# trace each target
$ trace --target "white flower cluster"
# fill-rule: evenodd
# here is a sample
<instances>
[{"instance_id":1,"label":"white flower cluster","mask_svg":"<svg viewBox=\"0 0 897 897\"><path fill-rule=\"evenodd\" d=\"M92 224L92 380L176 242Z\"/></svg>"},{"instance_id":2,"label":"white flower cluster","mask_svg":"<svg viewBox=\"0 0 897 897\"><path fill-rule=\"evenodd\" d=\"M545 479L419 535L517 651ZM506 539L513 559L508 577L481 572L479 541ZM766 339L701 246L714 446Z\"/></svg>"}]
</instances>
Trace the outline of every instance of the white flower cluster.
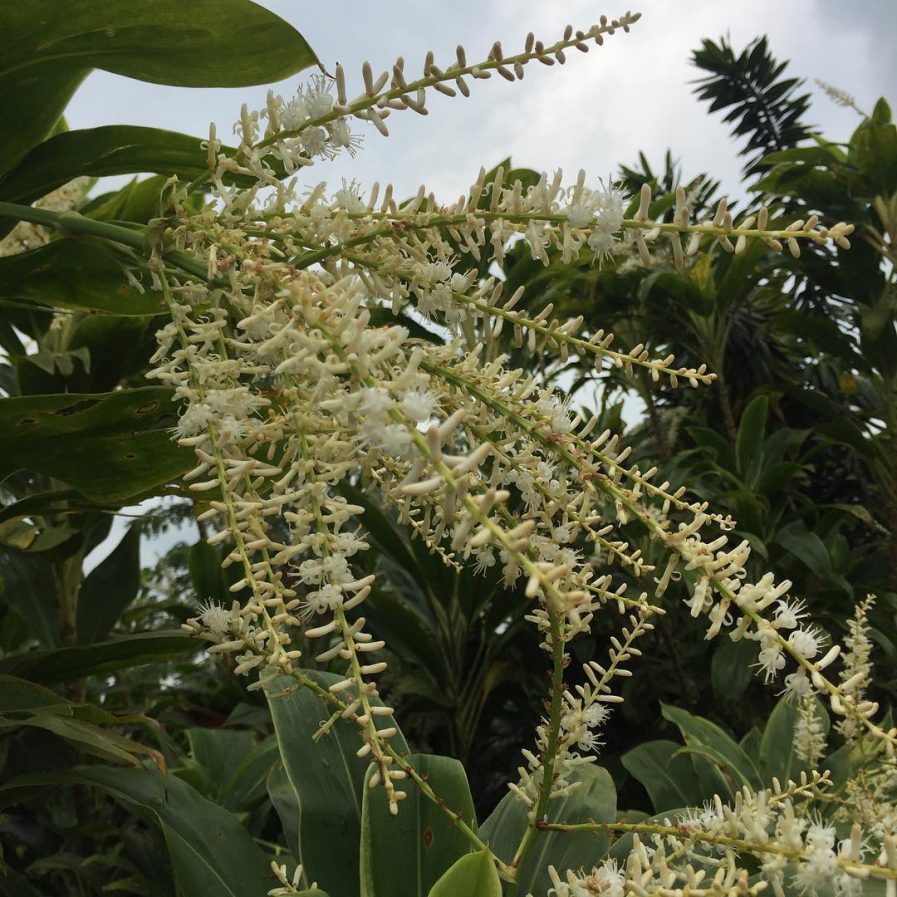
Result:
<instances>
[{"instance_id":1,"label":"white flower cluster","mask_svg":"<svg viewBox=\"0 0 897 897\"><path fill-rule=\"evenodd\" d=\"M512 789L529 808L528 833L545 824L548 801L574 788L573 772L592 760L613 703L612 682L624 676L672 581L684 579L692 614L709 618L708 638L722 632L759 642L758 668L770 682L794 659L784 686L802 701L800 751L809 761L823 752L815 714L817 693L858 737L877 737L891 760L897 733L871 722L877 706L863 697L869 669L864 617L855 621L848 668L837 685L822 674L839 654L805 618L804 606L770 575L747 581L748 542L728 545L732 522L628 461L629 452L609 431L595 435L599 419L573 412L567 399L508 363L501 329L513 329L513 345L592 358L630 373L639 367L652 379L699 386L714 379L705 367L676 367L672 357L653 358L643 344L616 351L611 333L581 333L583 320L557 321L550 305L534 315L518 307L524 293L460 267L461 254L502 256L512 242L523 238L534 258L610 262L630 249L646 265L657 240L666 239L679 266L708 239L737 253L753 238L796 254L800 239L848 245L849 225L821 228L816 218L771 230L765 208L736 226L723 201L710 222L692 223L685 191L677 191L674 221L652 220L650 189L631 202L609 182L590 188L583 173L567 188L559 171L529 186L481 171L468 194L444 206L423 188L406 204L375 185L366 199L353 181L328 198L324 184L301 194L278 175L356 146L348 120L363 118L382 131L392 110L426 111L426 90L467 93L467 78L521 78L527 62L562 63L570 46L580 50L637 20L628 15L545 46L529 35L523 53L508 57L497 44L484 62L469 66L463 49L445 70L428 55L421 80L406 79L403 61L378 77L365 65L363 95L349 101L341 67L332 82L319 76L288 101L272 95L263 113L242 112L238 155L227 158L212 132L208 145L213 200L197 215L182 210L163 236L154 271L167 299L172 321L159 331L153 376L171 386L184 405L175 436L196 452L197 466L184 478L208 506L201 516L218 528L208 541L226 545L225 564L239 569L231 610L209 603L186 628L210 640L213 652L235 654L237 673L257 672L256 689L285 674L307 684L300 667L299 633L318 646L317 661L345 671L329 692L338 716L355 722L361 737L359 757L370 756L394 813L404 795L399 783L414 772L389 743L396 730L374 680L387 667L361 613L375 580L360 571L356 555L367 548L359 507L344 496L346 482L386 501L404 524L450 564L500 569L508 587L520 581L553 669L550 707ZM786 867L808 893L825 880L846 896L870 866L864 844L836 845L830 828L799 815L791 792L741 794L732 809L715 804L636 845L623 869L609 861L587 873L551 871L556 897L760 893L735 855L742 848L758 855L778 897ZM564 683L570 644L608 604L626 617L604 663L584 667L585 682L570 690ZM629 544L623 527L638 523L663 559L658 569ZM172 248L202 260L207 278L177 271ZM421 319L444 326L446 344L414 336ZM893 832L879 815L875 843L889 846ZM634 595L621 574L650 581L647 590ZM255 178L251 188L227 186L234 173ZM280 868L281 890L294 887Z\"/></svg>"}]
</instances>

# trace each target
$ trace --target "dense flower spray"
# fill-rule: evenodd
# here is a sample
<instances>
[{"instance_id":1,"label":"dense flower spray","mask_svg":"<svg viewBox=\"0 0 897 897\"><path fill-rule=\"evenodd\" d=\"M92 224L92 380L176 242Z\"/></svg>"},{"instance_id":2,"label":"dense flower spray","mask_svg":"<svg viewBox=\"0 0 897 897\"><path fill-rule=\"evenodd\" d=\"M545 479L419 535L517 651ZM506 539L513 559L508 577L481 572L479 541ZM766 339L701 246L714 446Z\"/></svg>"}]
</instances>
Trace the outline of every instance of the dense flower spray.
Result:
<instances>
[{"instance_id":1,"label":"dense flower spray","mask_svg":"<svg viewBox=\"0 0 897 897\"><path fill-rule=\"evenodd\" d=\"M676 191L673 222L653 220L651 189L626 197L611 183L546 173L528 188L506 171L480 172L466 195L444 205L424 188L400 203L389 186L302 187L300 176L318 159L356 150L359 120L386 134L388 116L403 109L426 115L428 91L467 95L474 81L492 76L518 80L533 60L551 66L638 21L629 13L546 45L529 35L522 52L509 55L496 43L485 60L471 65L462 47L444 68L428 53L421 76L414 79L401 59L380 75L364 64L361 94L350 100L345 71L317 76L288 100L271 93L263 110L241 112L237 154L225 155L213 128L207 143L212 200L198 213L190 213L173 183L152 270L168 301L172 321L160 330L153 377L172 386L184 405L175 437L196 452L197 466L186 477L191 490L208 495L206 518L230 549L225 562L240 569L232 608L208 604L187 628L211 642L211 652L234 654L237 673L254 675L250 688L263 688L284 674L319 692L339 717L356 722L360 755L374 761L371 787L384 787L393 813L411 786L439 799L389 740L396 732L389 708L376 701L381 648L358 613L371 591L374 577L357 574L356 555L367 549L361 508L346 498L340 485L348 481L377 494L426 545L449 564L501 569L507 584L522 583L552 671L548 711L510 789L527 806L529 823L513 862L496 864L510 883L541 828L599 830L601 825L547 825L548 802L575 787L575 770L591 761L617 697L612 688L658 615L671 580L685 580L691 614L706 620L707 634L757 642L756 669L800 702L800 749L810 762L821 754L815 696L825 698L843 734L878 752L882 771L862 794L889 789L896 732L872 722L877 707L863 696L870 675L864 608L851 628L847 663L838 683L825 675L840 649L826 644L786 582L746 576L750 545L731 536L734 523L632 463L619 439L571 409L567 398L508 364L501 335L506 327L515 346L582 358L691 388L711 382L714 373L652 356L643 345L616 349L612 333L585 331L582 318L559 322L549 306L531 317L497 278L462 269L459 254L502 256L511 242L523 239L534 257L613 263L628 256L647 266L661 249L678 266L714 244L737 254L752 240L798 255L801 241L849 247L850 225L823 227L815 217L774 228L765 207L736 224L724 200L709 221L693 222L685 190ZM556 896L783 892L785 882L812 894L823 884L852 895L869 875L886 879L890 897L897 881L894 815L871 812L869 824L838 843L834 828L806 815L807 802L825 793L830 780L819 774L705 807L679 819L612 827L635 835L629 858L585 870L551 870ZM606 660L587 663L584 683L571 691L563 684L569 644L603 611L622 615ZM346 674L326 693L302 673L300 645L322 663L339 661ZM665 557L656 568L622 534L626 523L639 523ZM422 321L434 324L449 338L442 344L415 335ZM204 260L199 272L172 262L182 253ZM753 854L764 872L759 882L740 858ZM636 593L618 576L623 569L646 584ZM284 894L297 883L276 869ZM235 174L253 179L250 187L233 187Z\"/></svg>"}]
</instances>

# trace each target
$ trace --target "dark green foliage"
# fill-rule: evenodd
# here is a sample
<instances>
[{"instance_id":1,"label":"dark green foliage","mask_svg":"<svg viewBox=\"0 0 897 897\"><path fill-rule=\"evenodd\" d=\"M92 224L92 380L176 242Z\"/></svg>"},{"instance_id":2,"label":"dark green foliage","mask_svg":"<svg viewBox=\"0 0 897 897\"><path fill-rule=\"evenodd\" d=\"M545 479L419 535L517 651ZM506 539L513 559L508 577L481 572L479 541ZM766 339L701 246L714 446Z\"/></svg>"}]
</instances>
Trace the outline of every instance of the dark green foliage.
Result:
<instances>
[{"instance_id":1,"label":"dark green foliage","mask_svg":"<svg viewBox=\"0 0 897 897\"><path fill-rule=\"evenodd\" d=\"M710 102L710 111L728 110L723 120L731 124L732 135L746 139L741 154L748 157L744 174L750 178L768 166L762 158L769 153L789 148L810 136L810 130L803 120L809 104L809 94L797 94L803 82L796 78L781 78L788 63L778 63L771 54L765 36L750 42L737 56L726 37L717 43L706 38L694 53L691 61L705 73L697 81L696 92L701 99Z\"/></svg>"}]
</instances>

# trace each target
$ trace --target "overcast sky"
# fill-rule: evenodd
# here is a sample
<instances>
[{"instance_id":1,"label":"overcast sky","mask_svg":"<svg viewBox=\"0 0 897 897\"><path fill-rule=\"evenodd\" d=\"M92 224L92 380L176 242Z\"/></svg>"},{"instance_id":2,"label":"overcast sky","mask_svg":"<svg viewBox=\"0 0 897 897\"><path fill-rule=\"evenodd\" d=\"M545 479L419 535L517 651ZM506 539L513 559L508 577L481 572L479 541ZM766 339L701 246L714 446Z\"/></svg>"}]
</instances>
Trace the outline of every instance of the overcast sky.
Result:
<instances>
[{"instance_id":1,"label":"overcast sky","mask_svg":"<svg viewBox=\"0 0 897 897\"><path fill-rule=\"evenodd\" d=\"M697 72L687 61L704 36L716 39L728 32L736 49L765 32L775 56L791 61L790 74L805 78L814 98L809 120L831 139L845 139L858 122L853 112L834 105L812 82L819 77L853 94L861 108L869 111L880 94L897 102L897 0L812 0L729 2L718 0L647 0L636 7L645 14L628 35L620 32L587 55L572 52L565 67L530 64L523 82L511 84L499 78L474 83L471 99L433 96L427 119L410 112L394 114L389 122L392 137L384 139L365 123L356 123L366 140L357 158L320 164L305 174L310 181L326 180L337 186L341 177L355 177L364 184L392 179L400 196L414 191L421 182L450 200L470 184L481 163L489 167L510 154L517 165L549 170L562 167L573 175L581 167L597 178L636 160L639 149L658 162L667 146L683 161L685 176L708 170L730 191L737 186L739 166L725 125L692 97L690 82ZM558 38L567 22L585 29L602 13L618 16L626 7L580 0L394 0L316 4L294 0L263 0L265 5L299 28L329 70L338 60L348 69L351 90L360 87L360 66L365 57L382 70L403 54L408 72L418 72L427 49L435 50L438 64L451 62L456 44L464 44L470 60L484 57L494 40L501 39L506 52L519 48L529 30L548 43ZM203 136L213 120L226 140L243 101L257 108L263 104L266 88L211 90L165 88L95 71L82 86L67 113L73 129L117 122L150 125ZM285 97L295 92L296 78L276 86Z\"/></svg>"}]
</instances>

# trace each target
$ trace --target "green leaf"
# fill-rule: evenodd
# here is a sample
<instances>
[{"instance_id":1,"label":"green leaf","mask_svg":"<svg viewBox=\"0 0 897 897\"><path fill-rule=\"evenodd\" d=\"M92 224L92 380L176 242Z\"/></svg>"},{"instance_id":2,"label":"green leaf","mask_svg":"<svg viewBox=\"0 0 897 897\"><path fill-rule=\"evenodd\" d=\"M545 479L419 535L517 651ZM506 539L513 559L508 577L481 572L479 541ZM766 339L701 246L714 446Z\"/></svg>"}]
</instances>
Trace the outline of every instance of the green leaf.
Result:
<instances>
[{"instance_id":1,"label":"green leaf","mask_svg":"<svg viewBox=\"0 0 897 897\"><path fill-rule=\"evenodd\" d=\"M53 712L55 708L50 708L48 712L40 712L23 719L10 720L0 718L0 730L20 728L24 726L42 729L55 735L87 754L111 761L135 766L139 763L132 754L137 753L146 753L148 749L138 743L81 720L72 718L63 713Z\"/></svg>"},{"instance_id":2,"label":"green leaf","mask_svg":"<svg viewBox=\"0 0 897 897\"><path fill-rule=\"evenodd\" d=\"M147 387L105 393L42 395L0 399L0 479L20 467L56 477L70 484L89 499L98 503L117 503L147 492L178 477L194 463L192 453L173 444L165 428L174 424L176 409L169 388Z\"/></svg>"},{"instance_id":3,"label":"green leaf","mask_svg":"<svg viewBox=\"0 0 897 897\"><path fill-rule=\"evenodd\" d=\"M384 788L365 788L363 797L361 843L361 897L417 897L427 894L441 876L459 859L470 851L470 844L446 813L423 795L412 782L403 787L408 797L401 802L398 816L390 815ZM408 760L452 811L459 813L469 826L476 828L475 814L466 775L462 764L454 758L430 755L410 755ZM372 765L366 775L371 775L376 768Z\"/></svg>"},{"instance_id":4,"label":"green leaf","mask_svg":"<svg viewBox=\"0 0 897 897\"><path fill-rule=\"evenodd\" d=\"M0 660L0 673L16 675L42 684L54 684L94 675L103 675L143 665L186 656L202 649L204 643L182 632L159 630L107 640L89 645L80 645L10 656Z\"/></svg>"},{"instance_id":5,"label":"green leaf","mask_svg":"<svg viewBox=\"0 0 897 897\"><path fill-rule=\"evenodd\" d=\"M0 74L0 131L5 135L0 155L0 173L11 169L28 149L49 135L77 86L92 67L153 83L190 87L238 87L280 80L318 61L303 37L275 14L247 0L195 0L187 5L178 0L155 0L150 4L135 4L130 0L105 0L101 5L74 0L22 0L4 7L4 51Z\"/></svg>"},{"instance_id":6,"label":"green leaf","mask_svg":"<svg viewBox=\"0 0 897 897\"><path fill-rule=\"evenodd\" d=\"M492 859L488 851L482 851L461 857L441 876L428 892L427 897L480 897L501 897L502 891L501 882Z\"/></svg>"},{"instance_id":7,"label":"green leaf","mask_svg":"<svg viewBox=\"0 0 897 897\"><path fill-rule=\"evenodd\" d=\"M117 770L83 766L68 775L58 777L59 782L82 783L98 787L122 803L133 806L152 818L162 829L172 862L179 893L186 897L263 897L271 887L271 876L267 858L248 833L232 814L204 798L186 783L175 777L164 779L150 770L142 768Z\"/></svg>"},{"instance_id":8,"label":"green leaf","mask_svg":"<svg viewBox=\"0 0 897 897\"><path fill-rule=\"evenodd\" d=\"M0 510L0 523L21 518L37 516L44 516L63 511L67 508L69 500L76 497L74 490L57 489L38 493L34 493L10 504Z\"/></svg>"},{"instance_id":9,"label":"green leaf","mask_svg":"<svg viewBox=\"0 0 897 897\"><path fill-rule=\"evenodd\" d=\"M29 711L44 707L51 707L66 703L64 699L54 692L30 681L9 675L0 675L0 713L23 711Z\"/></svg>"},{"instance_id":10,"label":"green leaf","mask_svg":"<svg viewBox=\"0 0 897 897\"><path fill-rule=\"evenodd\" d=\"M831 561L828 550L820 538L814 533L808 530L801 520L796 520L782 528L776 533L774 541L783 547L801 561L818 577L824 580L829 578L832 572Z\"/></svg>"},{"instance_id":11,"label":"green leaf","mask_svg":"<svg viewBox=\"0 0 897 897\"><path fill-rule=\"evenodd\" d=\"M736 642L726 639L719 643L713 653L711 660L710 677L714 695L718 701L731 703L739 700L750 682L752 676L750 665L756 658L756 644L744 639Z\"/></svg>"},{"instance_id":12,"label":"green leaf","mask_svg":"<svg viewBox=\"0 0 897 897\"><path fill-rule=\"evenodd\" d=\"M46 140L31 150L21 162L0 181L0 197L6 201L28 204L78 177L97 177L150 172L167 177L175 175L188 182L208 171L207 153L198 137L156 128L126 125L111 125L95 128L64 132ZM242 186L249 186L253 180L248 176L233 175L229 180ZM220 151L232 157L236 152L234 148L222 147Z\"/></svg>"},{"instance_id":13,"label":"green leaf","mask_svg":"<svg viewBox=\"0 0 897 897\"><path fill-rule=\"evenodd\" d=\"M851 139L848 155L848 161L859 169L867 185L867 190L873 195L889 197L897 190L897 127L892 124L880 124L870 119L863 122L854 133Z\"/></svg>"},{"instance_id":14,"label":"green leaf","mask_svg":"<svg viewBox=\"0 0 897 897\"><path fill-rule=\"evenodd\" d=\"M299 843L288 845L298 851L304 872L303 882L308 885L315 881L331 894L348 895L358 892L362 805L368 761L355 756L361 744L357 725L350 721L337 720L327 733L313 740L322 723L330 717L333 709L308 688L298 687L293 679L284 677L272 683L266 691L282 759L299 811ZM338 675L304 670L302 674L312 679L325 689L342 678ZM409 752L404 739L399 733L391 739L392 745L401 752Z\"/></svg>"},{"instance_id":15,"label":"green leaf","mask_svg":"<svg viewBox=\"0 0 897 897\"><path fill-rule=\"evenodd\" d=\"M776 776L783 785L790 780L800 767L800 763L793 751L794 730L798 715L798 702L788 701L783 698L778 701L765 726L761 740L759 758L767 784Z\"/></svg>"},{"instance_id":16,"label":"green leaf","mask_svg":"<svg viewBox=\"0 0 897 897\"><path fill-rule=\"evenodd\" d=\"M621 761L625 769L645 787L656 812L660 813L679 807L700 805L709 795L705 794L694 767L694 761L705 762L703 758L682 753L681 745L665 740L655 740L641 743L623 755Z\"/></svg>"},{"instance_id":17,"label":"green leaf","mask_svg":"<svg viewBox=\"0 0 897 897\"><path fill-rule=\"evenodd\" d=\"M745 785L753 789L761 788L762 784L760 775L754 763L733 739L714 723L701 717L695 716L680 708L661 704L662 713L665 719L675 724L679 728L688 749L707 758L717 765L730 782L734 791Z\"/></svg>"},{"instance_id":18,"label":"green leaf","mask_svg":"<svg viewBox=\"0 0 897 897\"><path fill-rule=\"evenodd\" d=\"M266 780L266 791L280 821L285 842L294 856L294 860L298 858L299 838L299 808L295 793L282 763L278 761L271 769Z\"/></svg>"},{"instance_id":19,"label":"green leaf","mask_svg":"<svg viewBox=\"0 0 897 897\"><path fill-rule=\"evenodd\" d=\"M139 525L132 525L111 554L86 576L79 593L77 615L77 634L80 645L101 640L106 637L128 605L136 598L140 584L140 548L141 530Z\"/></svg>"},{"instance_id":20,"label":"green leaf","mask_svg":"<svg viewBox=\"0 0 897 897\"><path fill-rule=\"evenodd\" d=\"M246 811L265 794L266 780L278 756L276 740L272 737L257 742L253 733L243 730L193 728L186 731L194 766L202 772L206 787L203 793L219 805L233 812Z\"/></svg>"},{"instance_id":21,"label":"green leaf","mask_svg":"<svg viewBox=\"0 0 897 897\"><path fill-rule=\"evenodd\" d=\"M0 258L0 298L10 299L81 312L102 312L118 315L143 317L158 314L163 310L164 302L161 293L150 288L148 280L142 293L125 276L124 260L118 261L114 255L98 246L71 238L63 238L26 252Z\"/></svg>"},{"instance_id":22,"label":"green leaf","mask_svg":"<svg viewBox=\"0 0 897 897\"><path fill-rule=\"evenodd\" d=\"M559 869L590 869L599 863L607 851L610 839L603 833L580 832L573 834L565 832L540 832L518 876L519 893L545 897L551 885L547 870L549 863ZM567 823L590 822L613 822L616 816L616 794L612 778L606 770L593 764L579 767L572 779L582 783L568 795L549 801L547 817L550 822ZM527 809L520 799L508 793L480 828L480 835L499 859L510 863L527 825Z\"/></svg>"},{"instance_id":23,"label":"green leaf","mask_svg":"<svg viewBox=\"0 0 897 897\"><path fill-rule=\"evenodd\" d=\"M203 602L210 600L218 602L229 607L233 597L228 590L228 583L221 565L222 561L221 554L217 548L203 540L190 547L187 558L188 569L193 587L199 600Z\"/></svg>"},{"instance_id":24,"label":"green leaf","mask_svg":"<svg viewBox=\"0 0 897 897\"><path fill-rule=\"evenodd\" d=\"M891 123L892 117L890 106L883 96L877 100L871 116L871 121L876 124L887 124Z\"/></svg>"},{"instance_id":25,"label":"green leaf","mask_svg":"<svg viewBox=\"0 0 897 897\"><path fill-rule=\"evenodd\" d=\"M0 894L3 897L43 897L26 879L10 866L5 865L2 873L0 873Z\"/></svg>"},{"instance_id":26,"label":"green leaf","mask_svg":"<svg viewBox=\"0 0 897 897\"><path fill-rule=\"evenodd\" d=\"M755 479L762 462L762 450L768 412L768 398L764 394L753 399L744 410L741 417L736 438L736 459L738 474L750 485Z\"/></svg>"}]
</instances>

